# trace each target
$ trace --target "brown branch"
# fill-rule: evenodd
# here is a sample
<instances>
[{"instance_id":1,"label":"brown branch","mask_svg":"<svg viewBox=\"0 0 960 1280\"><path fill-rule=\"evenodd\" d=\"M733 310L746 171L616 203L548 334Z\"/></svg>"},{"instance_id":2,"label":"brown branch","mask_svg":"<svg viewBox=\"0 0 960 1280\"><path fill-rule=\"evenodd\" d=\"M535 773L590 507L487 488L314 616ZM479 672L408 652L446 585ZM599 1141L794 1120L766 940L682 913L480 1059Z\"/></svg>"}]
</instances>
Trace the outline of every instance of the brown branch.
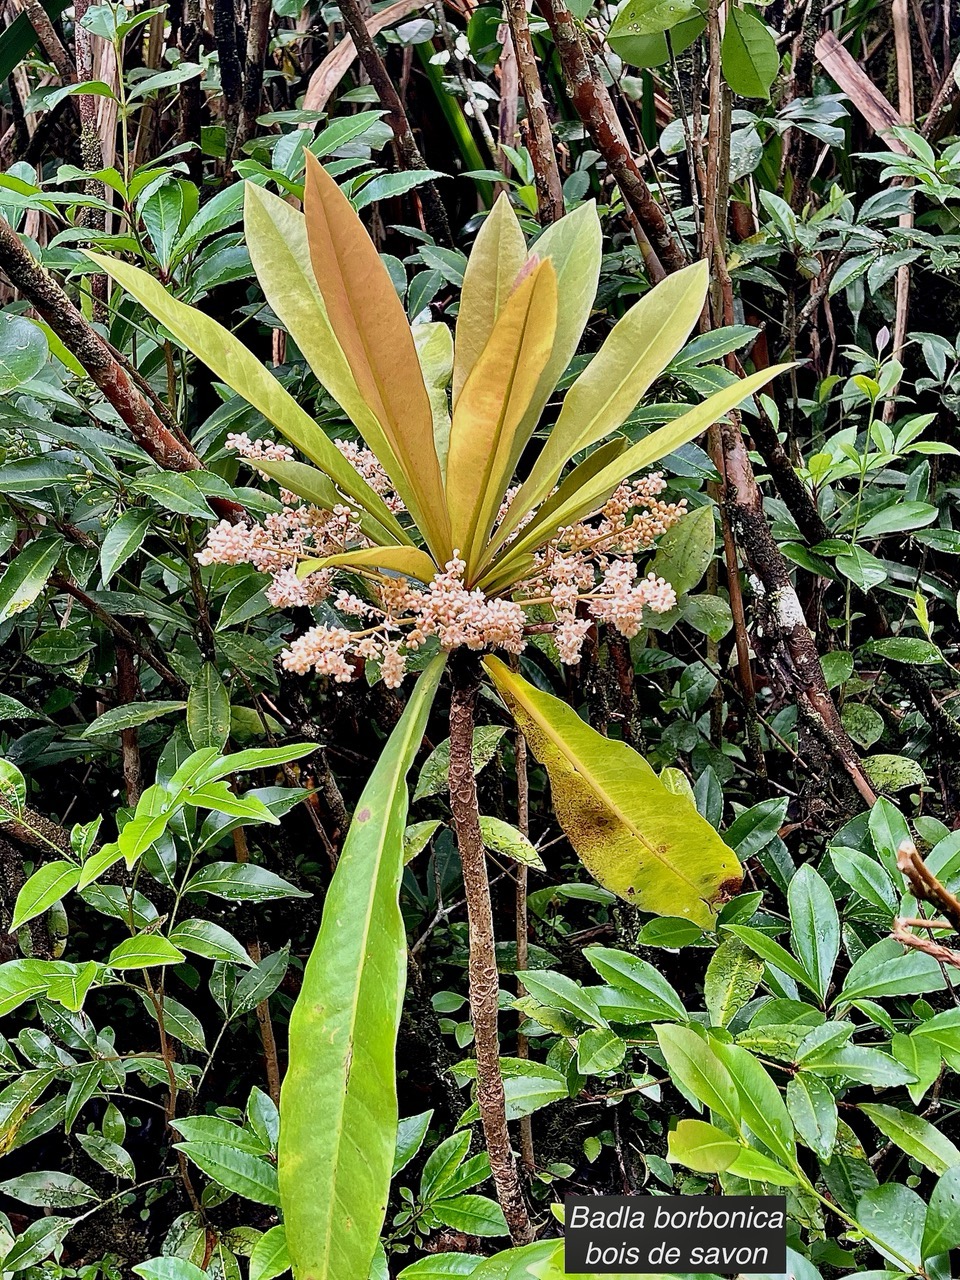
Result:
<instances>
[{"instance_id":1,"label":"brown branch","mask_svg":"<svg viewBox=\"0 0 960 1280\"><path fill-rule=\"evenodd\" d=\"M502 149L504 145L515 149L521 140L518 119L519 71L517 55L509 25L505 22L498 27L498 38L501 44L501 53L498 65L499 88L498 133L500 149L497 162L502 173L509 175L512 163Z\"/></svg>"},{"instance_id":2,"label":"brown branch","mask_svg":"<svg viewBox=\"0 0 960 1280\"><path fill-rule=\"evenodd\" d=\"M93 172L103 169L103 153L98 121L98 97L87 93L78 95L77 102L80 121L80 152L84 167ZM81 84L94 79L92 34L83 24L82 20L90 6L90 0L75 0L74 36L76 55L76 78ZM104 274L98 273L91 277L91 292L96 302L95 318L99 321L105 320L105 306L108 294L107 280ZM105 226L105 212L102 208L90 207L81 211L84 224L96 230L103 230ZM101 180L91 179L84 184L85 194L102 200L106 199L106 186Z\"/></svg>"},{"instance_id":3,"label":"brown branch","mask_svg":"<svg viewBox=\"0 0 960 1280\"><path fill-rule=\"evenodd\" d=\"M251 0L245 52L242 101L236 143L237 150L252 136L260 110L263 89L265 66L269 44L270 22L272 11L271 0Z\"/></svg>"},{"instance_id":4,"label":"brown branch","mask_svg":"<svg viewBox=\"0 0 960 1280\"><path fill-rule=\"evenodd\" d=\"M725 482L725 505L733 530L759 585L765 618L757 640L770 648L774 663L785 683L795 695L801 712L847 773L864 800L871 806L877 798L826 685L816 644L804 616L784 558L777 545L766 518L760 493L739 425L726 421L720 424Z\"/></svg>"},{"instance_id":5,"label":"brown branch","mask_svg":"<svg viewBox=\"0 0 960 1280\"><path fill-rule=\"evenodd\" d=\"M657 270L677 271L688 263L684 249L675 237L660 206L654 198L628 145L613 103L600 72L575 20L563 0L539 0L540 9L551 30L574 107L620 189L627 207L638 220L649 242L649 251L645 260L653 278Z\"/></svg>"},{"instance_id":6,"label":"brown branch","mask_svg":"<svg viewBox=\"0 0 960 1280\"><path fill-rule=\"evenodd\" d=\"M353 40L360 61L378 95L381 106L387 114L387 122L393 132L398 159L402 168L409 171L426 171L428 167L415 140L406 112L384 62L367 27L365 17L357 0L342 0L339 6L345 26ZM421 186L423 210L427 229L441 244L452 245L453 239L446 211L435 184L431 180Z\"/></svg>"},{"instance_id":7,"label":"brown branch","mask_svg":"<svg viewBox=\"0 0 960 1280\"><path fill-rule=\"evenodd\" d=\"M937 908L956 931L960 932L960 900L929 870L912 841L904 840L898 848L897 863L899 869L909 882L913 896L919 901L927 902Z\"/></svg>"},{"instance_id":8,"label":"brown branch","mask_svg":"<svg viewBox=\"0 0 960 1280\"><path fill-rule=\"evenodd\" d=\"M188 685L146 647L140 643L135 635L122 623L67 577L57 573L52 576L51 581L57 588L72 596L114 635L118 645L122 645L148 663L159 676L171 689L180 694L188 693Z\"/></svg>"},{"instance_id":9,"label":"brown branch","mask_svg":"<svg viewBox=\"0 0 960 1280\"><path fill-rule=\"evenodd\" d=\"M960 103L960 57L958 57L938 89L921 130L922 135L930 142L937 141L951 132Z\"/></svg>"},{"instance_id":10,"label":"brown branch","mask_svg":"<svg viewBox=\"0 0 960 1280\"><path fill-rule=\"evenodd\" d=\"M0 794L0 818L3 834L14 839L18 843L32 849L48 854L53 850L69 855L71 848L69 832L61 825L28 807L24 807L22 813L16 814Z\"/></svg>"},{"instance_id":11,"label":"brown branch","mask_svg":"<svg viewBox=\"0 0 960 1280\"><path fill-rule=\"evenodd\" d=\"M891 937L902 945L925 953L940 964L949 964L960 969L960 953L937 942L930 938L926 938L912 933L905 927L903 921L895 921L891 933Z\"/></svg>"},{"instance_id":12,"label":"brown branch","mask_svg":"<svg viewBox=\"0 0 960 1280\"><path fill-rule=\"evenodd\" d=\"M940 78L939 71L936 63L924 14L922 9L921 0L909 0L914 19L914 23L919 37L925 68L931 91Z\"/></svg>"},{"instance_id":13,"label":"brown branch","mask_svg":"<svg viewBox=\"0 0 960 1280\"><path fill-rule=\"evenodd\" d=\"M449 791L464 879L469 923L469 989L477 1063L477 1100L494 1184L513 1242L518 1245L532 1241L533 1231L521 1188L506 1119L504 1086L500 1066L498 1024L499 981L491 900L485 852L480 828L472 753L475 706L480 684L479 668L475 656L464 652L452 654L450 666L453 683L450 711L450 746Z\"/></svg>"},{"instance_id":14,"label":"brown branch","mask_svg":"<svg viewBox=\"0 0 960 1280\"><path fill-rule=\"evenodd\" d=\"M789 510L801 533L811 547L831 537L830 530L817 508L813 497L794 466L781 441L774 425L758 398L757 403L758 415L750 424L750 436L774 482L778 492ZM763 356L755 345L752 355L753 363L757 369L768 367L764 345ZM745 372L739 360L735 356L730 366L741 378Z\"/></svg>"},{"instance_id":15,"label":"brown branch","mask_svg":"<svg viewBox=\"0 0 960 1280\"><path fill-rule=\"evenodd\" d=\"M562 188L543 91L532 43L526 4L526 0L505 0L504 7L526 107L526 121L525 138L534 171L540 221L543 226L553 222L563 216L564 208Z\"/></svg>"},{"instance_id":16,"label":"brown branch","mask_svg":"<svg viewBox=\"0 0 960 1280\"><path fill-rule=\"evenodd\" d=\"M276 1106L280 1105L280 1087L281 1081L276 1040L269 1005L269 999L265 999L256 1005L256 1016L264 1053L265 1069L269 1095ZM233 831L233 840L237 863L249 863L249 849L244 829L240 827ZM263 957L259 940L255 939L247 944L247 950L253 963L258 965Z\"/></svg>"},{"instance_id":17,"label":"brown branch","mask_svg":"<svg viewBox=\"0 0 960 1280\"><path fill-rule=\"evenodd\" d=\"M528 969L529 953L528 871L527 865L517 862L515 866L516 889L515 894L516 919L515 924L516 948L516 970L521 971ZM515 767L517 783L517 800L518 830L529 839L530 796L529 792L528 751L525 737L519 727L515 727L514 735ZM535 1170L536 1164L531 1115L520 1117L521 1158L526 1171L531 1175ZM528 1038L518 1028L517 1037L517 1056L523 1060L529 1057ZM518 995L526 994L522 983L518 981Z\"/></svg>"},{"instance_id":18,"label":"brown branch","mask_svg":"<svg viewBox=\"0 0 960 1280\"><path fill-rule=\"evenodd\" d=\"M51 19L40 0L23 0L18 6L29 20L45 53L56 70L64 86L75 83L77 79L76 70L69 54L60 39Z\"/></svg>"},{"instance_id":19,"label":"brown branch","mask_svg":"<svg viewBox=\"0 0 960 1280\"><path fill-rule=\"evenodd\" d=\"M142 793L142 774L138 731L136 727L121 730L121 755L127 803L130 807L135 807ZM116 646L117 672L117 705L127 705L137 701L142 694L130 647L119 641Z\"/></svg>"},{"instance_id":20,"label":"brown branch","mask_svg":"<svg viewBox=\"0 0 960 1280\"><path fill-rule=\"evenodd\" d=\"M201 460L162 423L150 403L112 353L108 345L85 319L58 283L31 256L10 224L0 216L0 269L77 359L129 429L134 440L163 468L181 473L202 469ZM234 518L243 511L238 504L222 499L211 499L211 504L223 517Z\"/></svg>"}]
</instances>

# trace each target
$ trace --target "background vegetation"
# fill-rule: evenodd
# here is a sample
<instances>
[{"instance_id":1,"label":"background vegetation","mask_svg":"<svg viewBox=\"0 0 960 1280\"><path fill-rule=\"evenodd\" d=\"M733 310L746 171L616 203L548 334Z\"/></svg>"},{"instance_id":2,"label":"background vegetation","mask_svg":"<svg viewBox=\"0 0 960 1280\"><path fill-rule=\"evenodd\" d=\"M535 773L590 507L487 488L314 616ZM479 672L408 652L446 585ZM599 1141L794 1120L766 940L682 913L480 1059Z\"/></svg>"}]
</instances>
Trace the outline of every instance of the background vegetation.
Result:
<instances>
[{"instance_id":1,"label":"background vegetation","mask_svg":"<svg viewBox=\"0 0 960 1280\"><path fill-rule=\"evenodd\" d=\"M411 323L456 324L468 252L502 192L528 239L594 200L603 234L599 288L582 338L530 448L547 437L566 391L630 307L689 263L706 259L712 283L699 321L619 430L634 443L748 373L795 361L791 370L661 462L668 500L689 510L638 561L674 586L677 604L627 637L605 623L586 625L579 663L562 664L547 612L513 665L535 691L558 698L604 737L630 744L738 858L744 874L701 921L619 897L554 812L557 787L489 684L477 696L472 742L499 974L500 1064L521 1199L504 1199L509 1155L483 1138L468 982L467 897L448 790L450 706L463 682L444 676L413 759L400 904L409 957L396 1061L400 1119L394 1180L370 1278L560 1275L552 1205L569 1192L787 1191L794 1280L956 1275L960 1228L960 1014L951 937L960 927L957 422L960 382L956 18L949 2L631 0L619 5L411 0L302 8L285 0L179 0L157 7L10 0L0 41L0 549L0 804L0 1150L0 1268L25 1277L271 1278L287 1269L276 1152L290 1018L353 813L403 709L429 714L376 660L357 659L351 683L285 669L280 655L310 625L346 625L333 601L275 607L255 566L198 561L211 526L277 514L280 492L226 438L276 439L263 414L172 325L112 282L86 248L133 265L235 334L332 439L359 439L257 282L243 221L246 181L300 209L310 152L359 211Z\"/></svg>"}]
</instances>

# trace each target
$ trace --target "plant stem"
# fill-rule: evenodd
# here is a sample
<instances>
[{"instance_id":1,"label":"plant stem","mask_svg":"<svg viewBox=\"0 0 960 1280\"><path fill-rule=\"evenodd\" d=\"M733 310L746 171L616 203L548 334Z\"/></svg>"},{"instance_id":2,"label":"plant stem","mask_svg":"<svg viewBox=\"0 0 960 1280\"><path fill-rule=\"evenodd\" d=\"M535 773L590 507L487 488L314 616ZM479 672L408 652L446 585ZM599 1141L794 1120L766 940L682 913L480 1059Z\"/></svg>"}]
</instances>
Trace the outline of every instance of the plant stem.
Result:
<instances>
[{"instance_id":1,"label":"plant stem","mask_svg":"<svg viewBox=\"0 0 960 1280\"><path fill-rule=\"evenodd\" d=\"M675 237L661 206L654 198L628 144L611 98L592 53L581 35L581 26L562 0L539 0L539 8L550 28L573 105L620 189L626 206L636 218L644 233L644 242L641 246L651 278L659 281L666 272L678 270L687 264L686 251Z\"/></svg>"},{"instance_id":2,"label":"plant stem","mask_svg":"<svg viewBox=\"0 0 960 1280\"><path fill-rule=\"evenodd\" d=\"M518 862L515 867L516 883L516 965L518 972L528 968L528 867ZM526 740L518 727L514 739L516 764L517 790L518 827L522 834L529 838L529 784ZM532 1131L532 1118L528 1115L520 1118L521 1155L523 1164L528 1173L533 1173L536 1165ZM517 1055L521 1058L529 1058L528 1038L518 1029L517 1038ZM517 983L520 996L525 994L522 983Z\"/></svg>"},{"instance_id":3,"label":"plant stem","mask_svg":"<svg viewBox=\"0 0 960 1280\"><path fill-rule=\"evenodd\" d=\"M463 873L469 924L469 993L476 1048L478 1105L495 1188L514 1244L530 1243L534 1232L523 1197L506 1119L504 1087L500 1068L498 1026L499 973L497 968L491 899L481 832L472 753L475 705L481 678L475 656L456 652L449 663L453 684L450 711L450 746L449 793Z\"/></svg>"},{"instance_id":4,"label":"plant stem","mask_svg":"<svg viewBox=\"0 0 960 1280\"><path fill-rule=\"evenodd\" d=\"M364 14L357 0L343 0L339 7L344 24L353 40L361 64L378 96L381 106L387 114L387 122L393 132L398 159L402 168L409 171L423 171L429 169L416 142L405 110L384 62L367 27ZM445 208L434 183L430 181L421 185L420 192L426 228L440 244L453 245L453 239Z\"/></svg>"},{"instance_id":5,"label":"plant stem","mask_svg":"<svg viewBox=\"0 0 960 1280\"><path fill-rule=\"evenodd\" d=\"M534 171L540 221L543 227L563 217L564 207L562 187L544 95L531 37L526 0L506 0L504 8L516 58L519 78L527 110L525 137ZM513 140L501 138L501 142L507 141L513 146Z\"/></svg>"}]
</instances>

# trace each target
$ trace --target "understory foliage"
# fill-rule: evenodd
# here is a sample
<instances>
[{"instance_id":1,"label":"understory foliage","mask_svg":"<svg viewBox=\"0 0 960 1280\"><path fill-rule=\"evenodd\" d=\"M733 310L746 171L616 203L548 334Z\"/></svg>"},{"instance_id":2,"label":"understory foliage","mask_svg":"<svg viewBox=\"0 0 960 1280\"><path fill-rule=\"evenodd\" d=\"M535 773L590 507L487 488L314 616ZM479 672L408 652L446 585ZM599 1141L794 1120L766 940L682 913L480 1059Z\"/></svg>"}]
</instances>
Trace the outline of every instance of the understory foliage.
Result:
<instances>
[{"instance_id":1,"label":"understory foliage","mask_svg":"<svg viewBox=\"0 0 960 1280\"><path fill-rule=\"evenodd\" d=\"M302 5L284 0L10 4L0 50L0 1273L18 1280L447 1280L560 1280L565 1194L785 1194L790 1280L947 1280L960 1273L960 748L958 610L960 31L948 5L710 0Z\"/></svg>"}]
</instances>

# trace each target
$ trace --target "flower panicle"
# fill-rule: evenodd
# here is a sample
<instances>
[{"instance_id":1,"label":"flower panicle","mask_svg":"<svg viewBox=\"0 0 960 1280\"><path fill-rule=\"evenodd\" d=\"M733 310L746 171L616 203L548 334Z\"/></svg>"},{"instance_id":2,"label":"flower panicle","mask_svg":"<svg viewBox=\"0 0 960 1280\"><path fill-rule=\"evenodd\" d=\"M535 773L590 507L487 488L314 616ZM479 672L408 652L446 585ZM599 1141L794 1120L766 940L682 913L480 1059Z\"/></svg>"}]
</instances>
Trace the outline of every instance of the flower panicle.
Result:
<instances>
[{"instance_id":1,"label":"flower panicle","mask_svg":"<svg viewBox=\"0 0 960 1280\"><path fill-rule=\"evenodd\" d=\"M327 512L282 492L283 509L258 524L221 522L212 528L198 558L203 565L249 563L272 578L266 594L274 607L313 606L326 602L357 626L316 625L290 641L280 656L285 669L302 674L314 671L341 684L352 680L363 662L375 661L388 688L401 685L409 655L433 638L446 653L462 647L476 651L498 649L514 655L523 652L532 631L552 635L561 663L578 664L585 639L594 623L605 623L627 638L638 634L648 613L665 613L677 604L673 586L651 571L640 577L636 559L685 514L686 502L669 503L660 498L667 484L659 472L622 483L596 513L558 532L537 554L528 576L496 595L465 584L466 565L458 550L429 583L419 584L403 576L373 576L365 598L336 586L337 570L330 567L299 575L298 564L371 544L362 534L357 513L344 503ZM396 513L404 509L372 451L352 442L336 441L337 447ZM285 446L253 441L244 434L229 437L227 441L255 466L257 458L289 457ZM540 608L535 621L528 614L535 606Z\"/></svg>"}]
</instances>

